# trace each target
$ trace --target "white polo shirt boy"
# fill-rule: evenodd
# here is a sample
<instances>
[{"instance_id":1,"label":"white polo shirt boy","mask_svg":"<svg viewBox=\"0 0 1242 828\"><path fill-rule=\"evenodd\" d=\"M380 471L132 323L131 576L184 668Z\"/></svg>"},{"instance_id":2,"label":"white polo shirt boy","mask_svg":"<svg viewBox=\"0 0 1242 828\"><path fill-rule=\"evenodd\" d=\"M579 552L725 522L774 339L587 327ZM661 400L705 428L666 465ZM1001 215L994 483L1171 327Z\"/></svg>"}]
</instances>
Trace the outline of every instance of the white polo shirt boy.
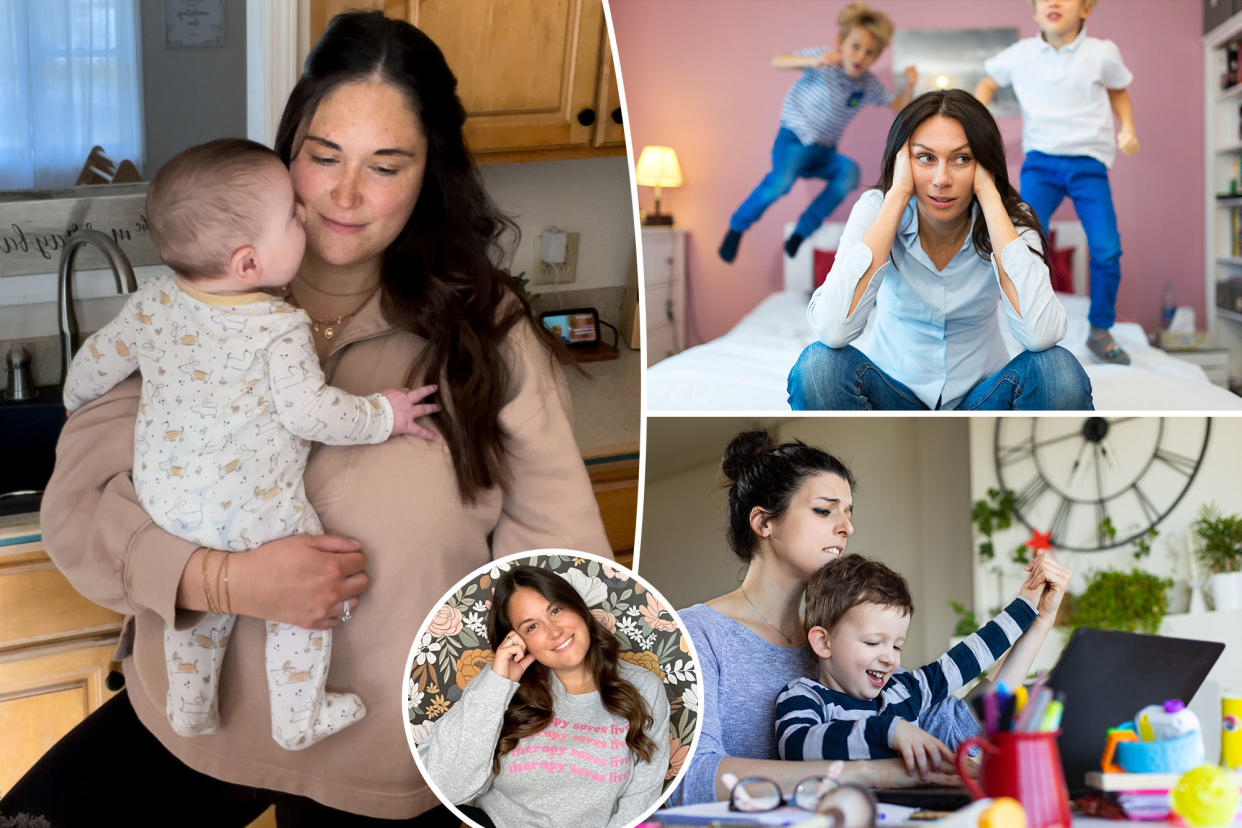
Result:
<instances>
[{"instance_id":1,"label":"white polo shirt boy","mask_svg":"<svg viewBox=\"0 0 1242 828\"><path fill-rule=\"evenodd\" d=\"M1108 91L1126 88L1134 78L1123 61L1118 47L1110 40L1088 37L1085 24L1072 43L1056 49L1039 36L1023 39L984 62L985 73L1002 86L1012 86L1020 104L1023 120L1023 148L1025 152L1037 151L1051 155L1083 155L1095 158L1110 169L1116 153L1112 111Z\"/></svg>"}]
</instances>

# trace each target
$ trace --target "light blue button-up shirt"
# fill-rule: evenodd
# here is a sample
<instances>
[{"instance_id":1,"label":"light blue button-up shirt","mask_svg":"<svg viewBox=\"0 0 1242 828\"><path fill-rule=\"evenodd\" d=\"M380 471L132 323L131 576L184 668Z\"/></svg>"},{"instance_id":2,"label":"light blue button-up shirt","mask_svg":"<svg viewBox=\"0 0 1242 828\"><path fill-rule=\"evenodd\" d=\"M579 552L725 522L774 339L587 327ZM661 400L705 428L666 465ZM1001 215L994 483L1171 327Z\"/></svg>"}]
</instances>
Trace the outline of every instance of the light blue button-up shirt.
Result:
<instances>
[{"instance_id":1,"label":"light blue button-up shirt","mask_svg":"<svg viewBox=\"0 0 1242 828\"><path fill-rule=\"evenodd\" d=\"M1017 342L1028 351L1043 351L1056 345L1067 332L1067 316L1051 286L1048 267L1034 251L1040 244L1037 231L1026 229L1001 251L1000 260L1017 293L1021 316L1001 290L994 262L981 258L972 246L971 233L943 270L938 270L920 245L916 199L912 197L901 218L888 261L877 270L853 314L846 315L859 280L872 264L873 253L861 239L880 211L884 196L875 189L864 192L855 206L844 229L833 268L812 297L807 311L810 327L827 347L840 348L852 343L885 372L908 387L929 408L955 409L974 385L1006 364L1009 359L1000 328L998 302ZM973 208L972 223L983 220L977 205ZM868 329L867 320L874 312L875 320Z\"/></svg>"}]
</instances>

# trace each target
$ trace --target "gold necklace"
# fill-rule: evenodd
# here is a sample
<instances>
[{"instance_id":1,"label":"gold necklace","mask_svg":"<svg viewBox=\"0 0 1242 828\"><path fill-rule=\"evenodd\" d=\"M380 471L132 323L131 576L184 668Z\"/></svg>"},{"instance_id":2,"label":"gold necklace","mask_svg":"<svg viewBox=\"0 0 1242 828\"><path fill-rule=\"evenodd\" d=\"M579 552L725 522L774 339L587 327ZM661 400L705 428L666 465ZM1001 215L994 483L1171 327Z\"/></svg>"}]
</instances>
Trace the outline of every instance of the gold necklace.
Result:
<instances>
[{"instance_id":1,"label":"gold necklace","mask_svg":"<svg viewBox=\"0 0 1242 828\"><path fill-rule=\"evenodd\" d=\"M793 646L794 641L792 636L785 634L782 629L773 623L762 613L745 592L744 586L740 586L739 588L744 598L758 617L767 625L779 633L785 640L789 646Z\"/></svg>"},{"instance_id":2,"label":"gold necklace","mask_svg":"<svg viewBox=\"0 0 1242 828\"><path fill-rule=\"evenodd\" d=\"M359 305L349 312L342 314L331 320L319 320L307 314L310 319L312 331L317 334L321 334L325 340L331 341L346 324L363 308L380 289L380 285L376 285L366 296ZM296 307L301 307L287 285L284 289L286 300Z\"/></svg>"}]
</instances>

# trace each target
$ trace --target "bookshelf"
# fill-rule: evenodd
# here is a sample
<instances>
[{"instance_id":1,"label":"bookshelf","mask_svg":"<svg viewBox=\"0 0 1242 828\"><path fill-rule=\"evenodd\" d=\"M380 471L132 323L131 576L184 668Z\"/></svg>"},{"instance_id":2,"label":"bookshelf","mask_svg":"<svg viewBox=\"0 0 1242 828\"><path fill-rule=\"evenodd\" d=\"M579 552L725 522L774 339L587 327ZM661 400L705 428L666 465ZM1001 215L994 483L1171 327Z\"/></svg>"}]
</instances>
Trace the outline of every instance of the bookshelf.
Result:
<instances>
[{"instance_id":1,"label":"bookshelf","mask_svg":"<svg viewBox=\"0 0 1242 828\"><path fill-rule=\"evenodd\" d=\"M1242 70L1238 53L1242 48L1242 11L1227 18L1203 36L1205 79L1205 283L1208 328L1217 346L1230 350L1230 377L1236 381L1242 378L1242 313L1237 312L1242 302Z\"/></svg>"}]
</instances>

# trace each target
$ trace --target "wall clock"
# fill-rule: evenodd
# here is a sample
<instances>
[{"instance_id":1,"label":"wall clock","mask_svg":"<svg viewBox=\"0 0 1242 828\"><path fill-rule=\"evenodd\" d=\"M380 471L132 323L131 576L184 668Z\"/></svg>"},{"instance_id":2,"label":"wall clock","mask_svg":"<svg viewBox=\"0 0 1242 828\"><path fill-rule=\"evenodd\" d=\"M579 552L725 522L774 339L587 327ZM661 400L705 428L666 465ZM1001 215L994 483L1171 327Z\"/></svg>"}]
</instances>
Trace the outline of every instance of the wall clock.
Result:
<instances>
[{"instance_id":1,"label":"wall clock","mask_svg":"<svg viewBox=\"0 0 1242 828\"><path fill-rule=\"evenodd\" d=\"M1130 544L1158 525L1182 499L1198 472L1207 446L1212 422L1207 418L1064 418L1060 417L1022 418L1000 417L996 423L994 445L996 473L1002 487L1016 494L1015 517L1032 530L1051 533L1051 543L1057 548L1075 551L1096 551Z\"/></svg>"}]
</instances>

